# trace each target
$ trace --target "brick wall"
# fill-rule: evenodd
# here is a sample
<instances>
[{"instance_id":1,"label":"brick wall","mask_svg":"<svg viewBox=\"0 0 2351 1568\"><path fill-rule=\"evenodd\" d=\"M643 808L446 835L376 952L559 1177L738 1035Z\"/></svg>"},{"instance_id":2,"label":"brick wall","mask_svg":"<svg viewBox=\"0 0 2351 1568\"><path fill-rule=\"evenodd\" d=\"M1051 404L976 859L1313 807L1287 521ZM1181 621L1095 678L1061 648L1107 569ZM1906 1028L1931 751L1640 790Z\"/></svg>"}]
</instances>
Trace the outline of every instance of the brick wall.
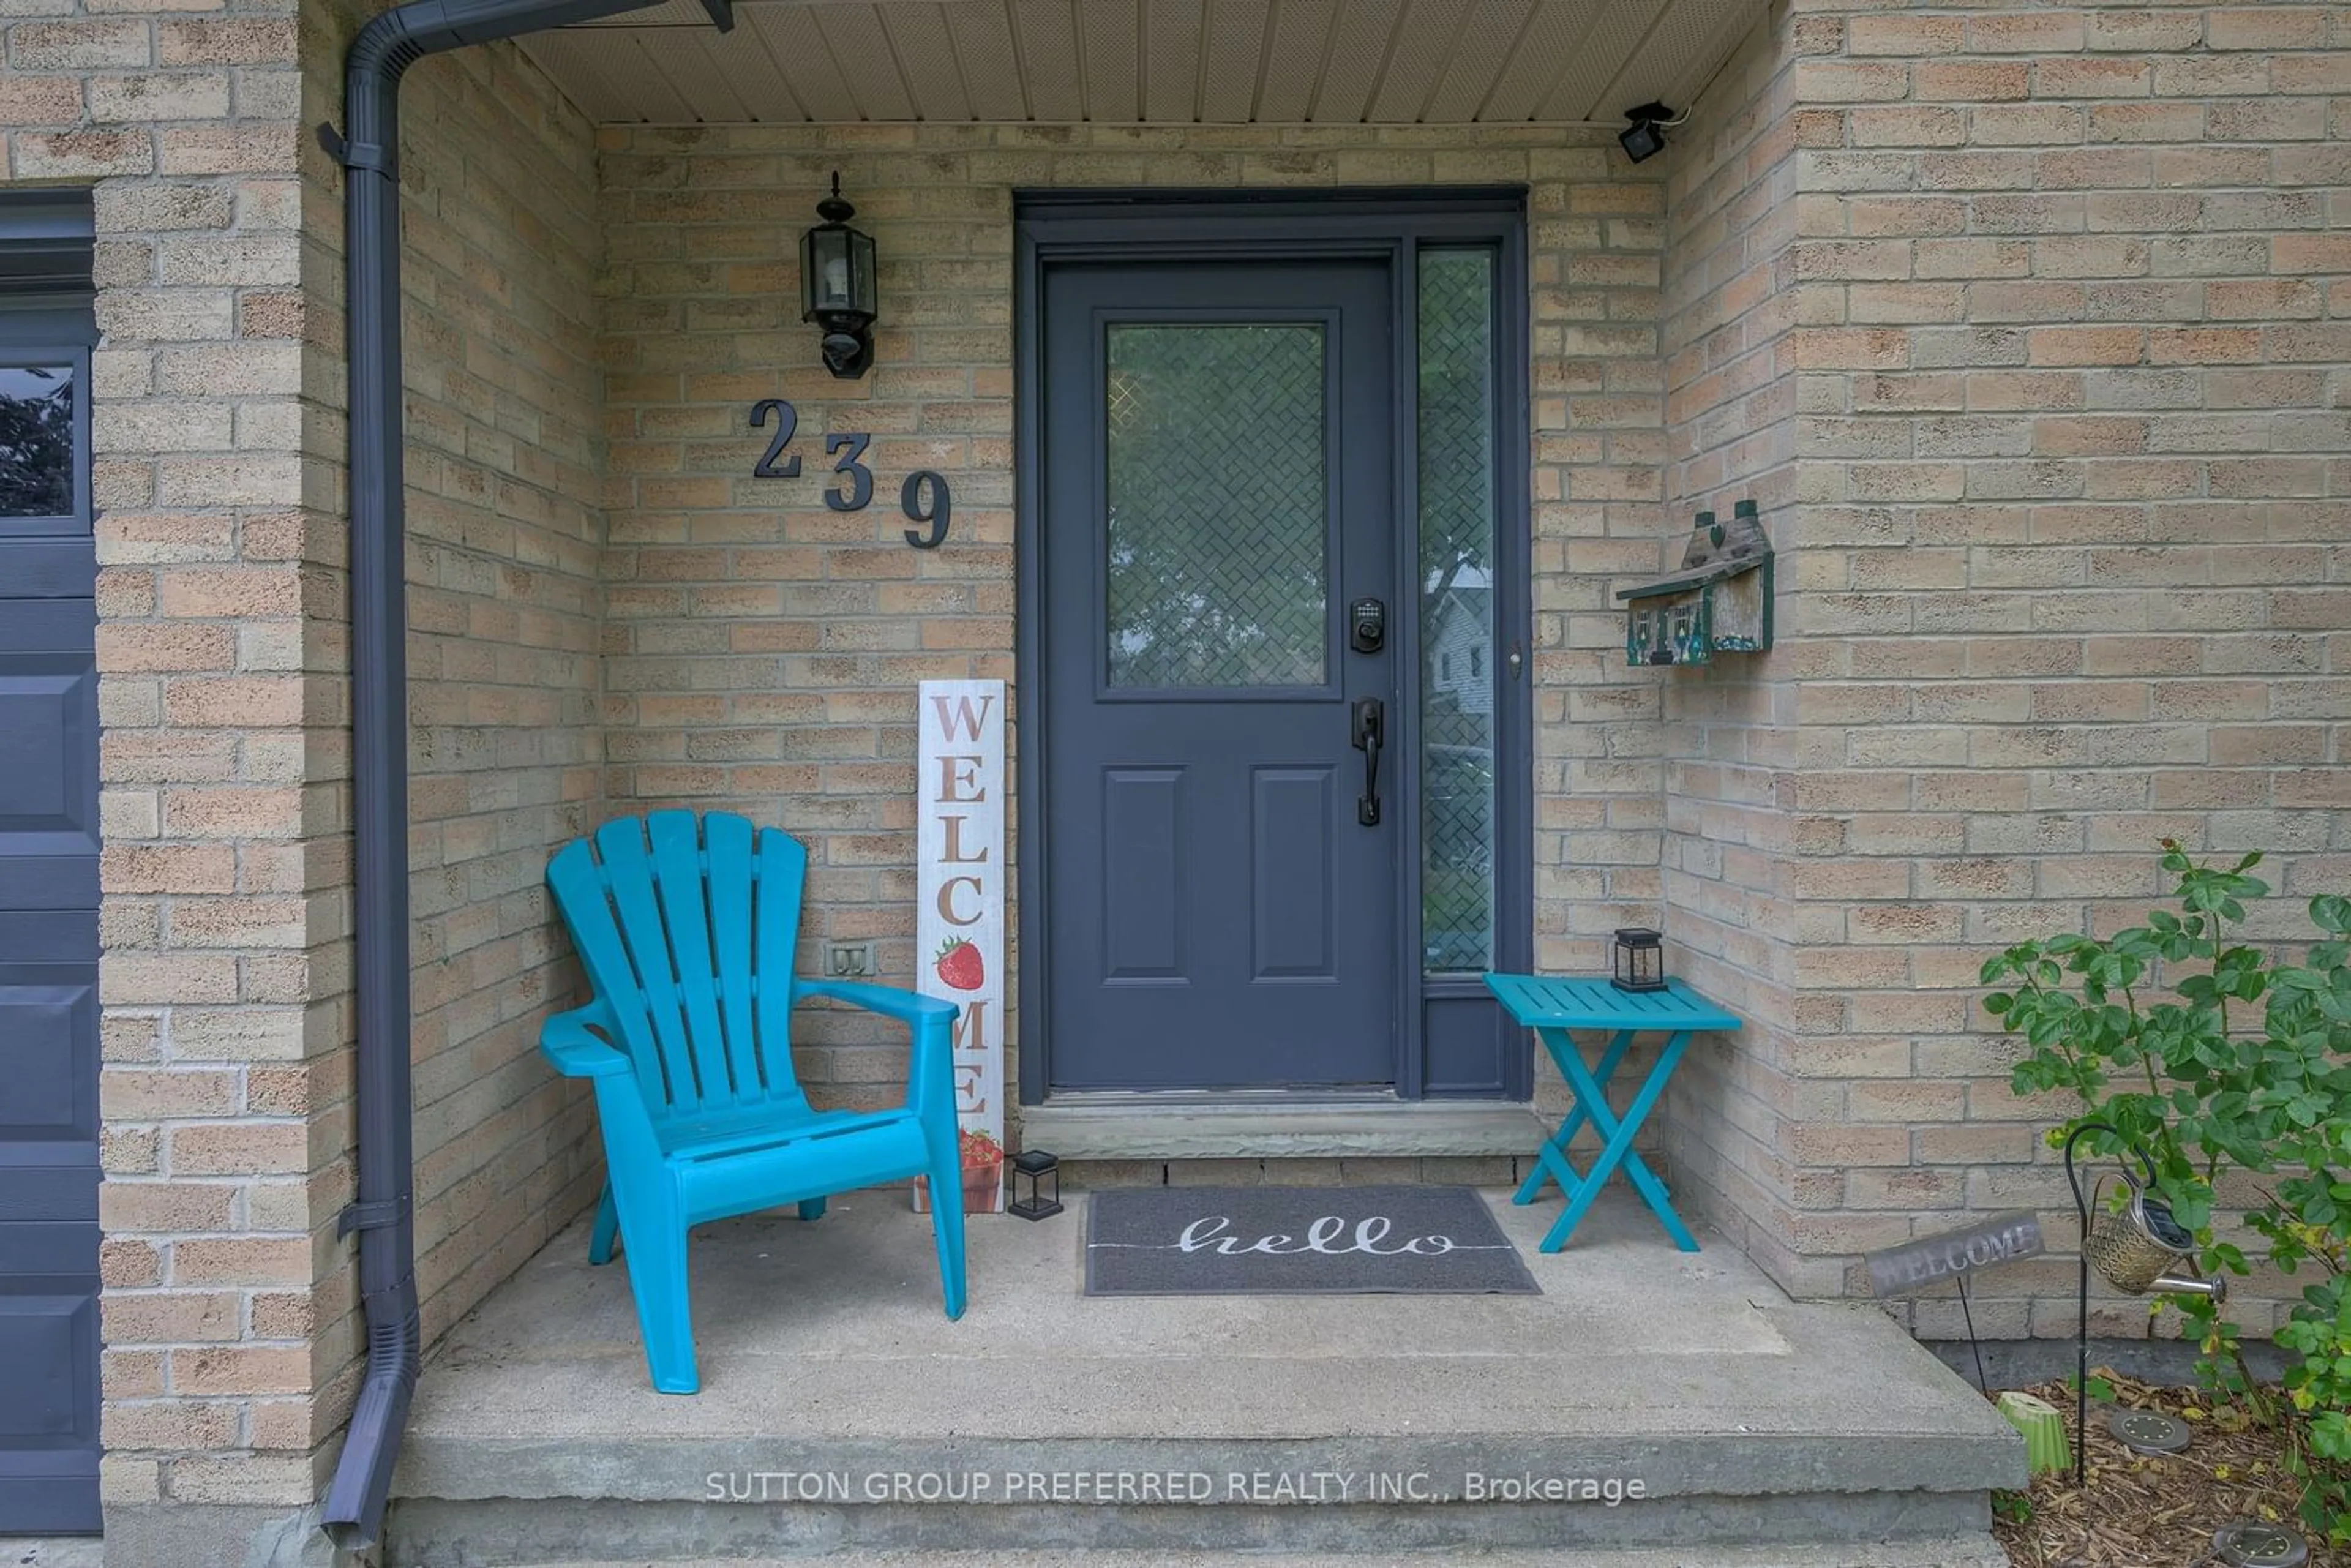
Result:
<instances>
[{"instance_id":1,"label":"brick wall","mask_svg":"<svg viewBox=\"0 0 2351 1568\"><path fill-rule=\"evenodd\" d=\"M603 129L611 545L604 716L613 810L674 804L739 809L806 837L814 851L805 939L874 937L885 977L913 975L913 685L923 677L1012 676L1012 192L1015 187L1528 183L1532 255L1539 961L1548 968L1592 967L1607 928L1656 915L1659 784L1656 691L1608 656L1622 641L1604 593L1612 573L1649 569L1656 559L1665 471L1656 333L1663 171L1630 172L1604 132L1566 130L869 126ZM796 239L835 168L882 256L878 369L862 383L834 381L815 363L815 332L798 321ZM845 1012L804 1019L800 1070L833 1103L880 1101L901 1092L904 1059L884 1029ZM935 552L906 549L893 486L916 466L946 475L956 497L956 537ZM861 513L828 510L824 434L872 431L875 504ZM805 472L795 481L750 477L768 436L747 428L750 405L767 396L794 401Z\"/></svg>"},{"instance_id":2,"label":"brick wall","mask_svg":"<svg viewBox=\"0 0 2351 1568\"><path fill-rule=\"evenodd\" d=\"M601 1160L585 1087L554 1078L535 1050L538 1019L573 1003L578 975L541 882L549 853L602 818L602 736L597 714L603 431L594 277L600 251L593 135L584 120L518 50L502 46L434 57L413 70L404 92L402 170L409 563L412 872L418 1276L427 1339L439 1333L593 1200Z\"/></svg>"},{"instance_id":3,"label":"brick wall","mask_svg":"<svg viewBox=\"0 0 2351 1568\"><path fill-rule=\"evenodd\" d=\"M124 1561L135 1561L142 1504L299 1503L312 1494L316 1387L339 1359L313 1344L312 1323L343 1310L326 1232L340 1134L337 1028L344 908L329 888L340 874L340 801L319 782L340 750L339 688L318 674L332 639L326 546L304 477L296 26L291 6L33 1L9 7L0 105L12 181L95 186L98 349L92 369L101 725L103 1152L104 1490Z\"/></svg>"},{"instance_id":4,"label":"brick wall","mask_svg":"<svg viewBox=\"0 0 2351 1568\"><path fill-rule=\"evenodd\" d=\"M1661 689L1667 727L1661 870L1672 967L1748 1020L1739 1037L1697 1041L1665 1104L1674 1169L1714 1222L1761 1258L1781 1249L1796 1176L1783 1146L1803 1091L1795 1051L1793 893L1784 873L1790 825L1777 783L1795 759L1794 733L1785 721L1794 688L1789 651L1729 657L1706 670L1640 672ZM1737 500L1755 501L1768 535L1783 543L1797 490L1789 334L1796 318L1788 253L1795 234L1792 99L1799 26L1784 4L1772 8L1692 107L1687 126L1669 133L1664 365L1670 454L1664 567L1677 566L1695 513L1707 508L1728 519Z\"/></svg>"},{"instance_id":5,"label":"brick wall","mask_svg":"<svg viewBox=\"0 0 2351 1568\"><path fill-rule=\"evenodd\" d=\"M2351 22L2338 6L1961 12L1803 1L1794 22L1796 501L1784 526L1783 621L1798 766L1781 779L1797 943L1794 1051L1814 1079L1781 1153L1795 1167L1784 1279L1806 1290L1852 1285L1851 1252L2003 1207L2069 1209L2059 1168L2036 1136L2056 1111L2015 1102L2006 1084L2011 1052L1976 1009L1980 958L2022 935L2120 923L2159 891L2153 841L2281 851L2293 899L2342 882L2351 774L2343 771L2350 431L2351 249L2338 235L2351 207ZM1977 1303L1977 1326L1991 1333L2064 1333L2068 1263L2003 1270ZM1917 1302L1918 1327L1956 1333L1954 1301ZM2144 1311L2119 1305L2108 1325L2144 1330Z\"/></svg>"},{"instance_id":6,"label":"brick wall","mask_svg":"<svg viewBox=\"0 0 2351 1568\"><path fill-rule=\"evenodd\" d=\"M340 53L357 20L243 6L235 16L174 4L12 8L0 104L12 179L95 185L100 347L93 363L102 726L105 1466L110 1563L191 1562L218 1554L188 1504L213 1508L225 1553L246 1521L314 1499L355 1385L358 1329L349 1252L331 1227L350 1192L347 617L343 566L340 180L306 130L340 113ZM590 1197L586 1109L531 1061L529 1021L566 995L537 881L545 849L591 813L601 781L594 712L600 391L593 364L594 162L586 126L512 49L420 67L407 92L408 336L415 687L420 1239L429 1332L444 1326Z\"/></svg>"},{"instance_id":7,"label":"brick wall","mask_svg":"<svg viewBox=\"0 0 2351 1568\"><path fill-rule=\"evenodd\" d=\"M596 721L602 430L592 280L599 253L592 131L520 51L503 44L428 57L408 71L402 94L401 157L409 684L413 1044L418 1290L428 1343L591 1202L601 1165L588 1096L549 1073L535 1051L538 1020L573 1003L577 974L540 882L548 854L601 818L601 732ZM321 158L313 189L305 276L324 389L312 455L333 471L343 466L341 175ZM342 56L371 7L343 6L305 47L312 118L340 120ZM363 1325L353 1301L338 1340L356 1350Z\"/></svg>"}]
</instances>

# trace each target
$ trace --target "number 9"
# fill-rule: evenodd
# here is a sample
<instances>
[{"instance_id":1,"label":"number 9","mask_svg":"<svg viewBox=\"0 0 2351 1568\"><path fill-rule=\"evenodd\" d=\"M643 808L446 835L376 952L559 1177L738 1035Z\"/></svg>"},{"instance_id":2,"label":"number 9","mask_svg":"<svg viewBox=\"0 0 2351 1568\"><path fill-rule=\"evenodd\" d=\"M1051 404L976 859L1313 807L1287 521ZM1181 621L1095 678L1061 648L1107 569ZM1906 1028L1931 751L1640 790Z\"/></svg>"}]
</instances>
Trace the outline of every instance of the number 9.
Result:
<instances>
[{"instance_id":1,"label":"number 9","mask_svg":"<svg viewBox=\"0 0 2351 1568\"><path fill-rule=\"evenodd\" d=\"M951 494L946 480L935 471L925 469L910 473L902 487L901 502L903 514L912 521L931 525L927 538L911 528L904 532L907 543L916 549L935 549L946 539L952 517ZM926 509L922 502L924 486L931 486L931 498Z\"/></svg>"}]
</instances>

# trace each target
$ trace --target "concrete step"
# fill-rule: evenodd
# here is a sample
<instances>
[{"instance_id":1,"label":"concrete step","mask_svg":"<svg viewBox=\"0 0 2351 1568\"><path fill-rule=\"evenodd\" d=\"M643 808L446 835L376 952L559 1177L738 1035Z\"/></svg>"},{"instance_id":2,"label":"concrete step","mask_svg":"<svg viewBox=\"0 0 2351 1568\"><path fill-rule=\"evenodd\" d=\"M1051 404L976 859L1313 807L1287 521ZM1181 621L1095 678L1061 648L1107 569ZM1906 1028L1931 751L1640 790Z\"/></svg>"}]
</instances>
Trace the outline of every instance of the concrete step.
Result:
<instances>
[{"instance_id":1,"label":"concrete step","mask_svg":"<svg viewBox=\"0 0 2351 1568\"><path fill-rule=\"evenodd\" d=\"M896 1203L852 1194L819 1224L762 1218L712 1227L695 1249L703 1392L685 1399L647 1387L623 1269L586 1267L583 1235L569 1233L449 1335L424 1374L394 1490L389 1568L518 1568L543 1563L890 1560L875 1553L983 1554L988 1562L1139 1552L1151 1561L1468 1560L1471 1553L1677 1552L1714 1568L1747 1549L1789 1563L1970 1564L1944 1543L1983 1541L1990 1489L2022 1484L2022 1444L1983 1400L1874 1306L1792 1302L1725 1242L1678 1254L1636 1200L1606 1202L1563 1254L1535 1249L1556 1203L1518 1208L1500 1192L1489 1198L1543 1290L1542 1295L1086 1298L1079 1289L1082 1197L1067 1220L973 1222L971 1310L952 1326L940 1319L925 1223Z\"/></svg>"},{"instance_id":2,"label":"concrete step","mask_svg":"<svg viewBox=\"0 0 2351 1568\"><path fill-rule=\"evenodd\" d=\"M1989 1521L1982 1494L1817 1494L1775 1498L1687 1497L1616 1511L1571 1506L1332 1507L1165 1509L967 1507L762 1510L580 1500L402 1500L395 1506L387 1568L534 1568L820 1562L829 1564L1033 1564L1035 1568L1095 1568L1115 1563L1589 1563L1592 1568L1664 1568L1672 1563L1719 1568L1969 1568L2004 1561L1985 1532Z\"/></svg>"},{"instance_id":3,"label":"concrete step","mask_svg":"<svg viewBox=\"0 0 2351 1568\"><path fill-rule=\"evenodd\" d=\"M1069 1552L1040 1551L847 1552L823 1558L829 1568L1207 1568L1221 1563L1248 1568L1431 1568L1435 1564L1464 1564L1468 1568L2008 1568L2009 1559L1989 1535L1978 1534L1870 1546L1708 1547L1696 1555L1686 1550L1448 1552L1441 1554L1380 1552L1343 1555L1234 1554L1206 1551L1138 1552L1123 1551ZM706 1559L538 1562L521 1568L807 1568L809 1558Z\"/></svg>"}]
</instances>

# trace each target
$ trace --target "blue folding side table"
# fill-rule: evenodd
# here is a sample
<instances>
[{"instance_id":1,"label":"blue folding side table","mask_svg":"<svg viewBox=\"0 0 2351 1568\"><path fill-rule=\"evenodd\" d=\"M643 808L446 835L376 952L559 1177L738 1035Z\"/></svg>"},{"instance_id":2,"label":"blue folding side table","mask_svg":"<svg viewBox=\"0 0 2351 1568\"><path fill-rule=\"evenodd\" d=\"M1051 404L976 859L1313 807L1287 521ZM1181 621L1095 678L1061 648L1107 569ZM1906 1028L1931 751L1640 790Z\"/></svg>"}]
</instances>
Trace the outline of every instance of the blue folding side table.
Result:
<instances>
[{"instance_id":1,"label":"blue folding side table","mask_svg":"<svg viewBox=\"0 0 2351 1568\"><path fill-rule=\"evenodd\" d=\"M1633 1146L1634 1137L1667 1085L1694 1032L1738 1030L1743 1021L1678 980L1669 980L1663 990L1640 992L1622 990L1602 977L1538 977L1489 973L1486 983L1518 1023L1536 1032L1575 1099L1572 1112L1536 1154L1537 1165L1513 1197L1518 1206L1534 1203L1547 1180L1557 1180L1568 1202L1540 1246L1544 1253L1562 1250L1611 1174L1620 1166L1681 1250L1698 1251L1698 1244L1671 1206L1667 1191ZM1612 1111L1605 1092L1636 1032L1662 1032L1668 1038L1621 1119ZM1567 1157L1569 1144L1587 1118L1605 1143L1588 1172L1579 1176ZM1587 1068L1573 1036L1574 1030L1614 1031L1594 1071Z\"/></svg>"}]
</instances>

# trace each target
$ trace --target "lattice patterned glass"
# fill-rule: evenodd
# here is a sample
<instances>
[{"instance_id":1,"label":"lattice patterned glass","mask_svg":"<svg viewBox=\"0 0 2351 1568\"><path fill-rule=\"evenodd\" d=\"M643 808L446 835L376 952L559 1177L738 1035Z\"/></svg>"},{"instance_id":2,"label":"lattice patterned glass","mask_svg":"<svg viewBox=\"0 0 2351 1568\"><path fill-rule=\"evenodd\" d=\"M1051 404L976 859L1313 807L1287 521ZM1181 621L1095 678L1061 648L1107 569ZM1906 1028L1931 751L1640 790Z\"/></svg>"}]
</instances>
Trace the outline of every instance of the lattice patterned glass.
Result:
<instances>
[{"instance_id":1,"label":"lattice patterned glass","mask_svg":"<svg viewBox=\"0 0 2351 1568\"><path fill-rule=\"evenodd\" d=\"M1495 536L1497 451L1493 253L1485 249L1424 250L1419 256L1418 423L1419 535L1421 547L1423 885L1424 963L1430 971L1479 971L1490 967L1494 906L1496 781L1493 564Z\"/></svg>"},{"instance_id":2,"label":"lattice patterned glass","mask_svg":"<svg viewBox=\"0 0 2351 1568\"><path fill-rule=\"evenodd\" d=\"M1228 687L1322 685L1325 683L1329 580L1323 331L1317 324L1116 325L1109 332L1107 432L1107 654L1110 685L1122 687Z\"/></svg>"}]
</instances>

